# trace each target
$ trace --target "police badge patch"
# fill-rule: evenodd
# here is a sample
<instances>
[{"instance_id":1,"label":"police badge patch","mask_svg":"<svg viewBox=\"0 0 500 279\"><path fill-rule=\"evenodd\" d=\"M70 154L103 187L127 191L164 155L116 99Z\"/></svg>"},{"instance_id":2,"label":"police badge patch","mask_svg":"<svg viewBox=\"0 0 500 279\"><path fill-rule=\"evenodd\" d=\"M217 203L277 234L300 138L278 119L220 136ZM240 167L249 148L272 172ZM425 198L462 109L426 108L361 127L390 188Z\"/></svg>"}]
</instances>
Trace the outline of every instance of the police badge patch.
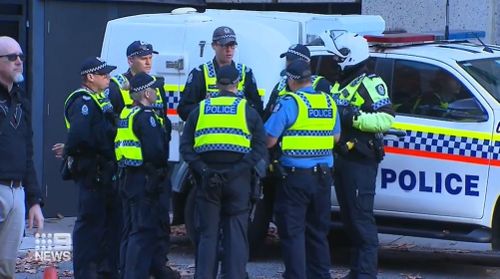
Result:
<instances>
[{"instance_id":1,"label":"police badge patch","mask_svg":"<svg viewBox=\"0 0 500 279\"><path fill-rule=\"evenodd\" d=\"M83 105L81 109L81 111L82 115L87 116L89 112L87 105Z\"/></svg>"},{"instance_id":2,"label":"police badge patch","mask_svg":"<svg viewBox=\"0 0 500 279\"><path fill-rule=\"evenodd\" d=\"M151 115L149 120L152 127L156 127L156 122L153 116L152 117Z\"/></svg>"},{"instance_id":3,"label":"police badge patch","mask_svg":"<svg viewBox=\"0 0 500 279\"><path fill-rule=\"evenodd\" d=\"M191 83L193 78L193 74L191 73L190 73L187 79L187 83L190 84Z\"/></svg>"},{"instance_id":4,"label":"police badge patch","mask_svg":"<svg viewBox=\"0 0 500 279\"><path fill-rule=\"evenodd\" d=\"M385 96L385 89L383 85L382 84L378 84L380 85L376 86L376 89L379 95L384 96Z\"/></svg>"}]
</instances>

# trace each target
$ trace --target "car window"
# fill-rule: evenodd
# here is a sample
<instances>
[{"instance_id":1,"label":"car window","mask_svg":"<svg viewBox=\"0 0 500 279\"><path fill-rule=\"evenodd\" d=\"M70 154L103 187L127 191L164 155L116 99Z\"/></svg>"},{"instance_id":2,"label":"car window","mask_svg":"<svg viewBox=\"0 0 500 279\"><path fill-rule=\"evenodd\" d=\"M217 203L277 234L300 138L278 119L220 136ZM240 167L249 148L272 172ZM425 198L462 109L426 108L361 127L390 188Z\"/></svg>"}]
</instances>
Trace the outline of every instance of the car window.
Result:
<instances>
[{"instance_id":1,"label":"car window","mask_svg":"<svg viewBox=\"0 0 500 279\"><path fill-rule=\"evenodd\" d=\"M457 121L484 121L487 116L486 114L469 90L457 79L447 71L437 66L421 62L402 60L396 60L394 64L392 91L392 100L395 111L399 114L403 114Z\"/></svg>"},{"instance_id":2,"label":"car window","mask_svg":"<svg viewBox=\"0 0 500 279\"><path fill-rule=\"evenodd\" d=\"M334 60L332 55L317 55L311 57L311 67L313 75L320 75L326 78L332 82L339 80L340 68ZM370 57L366 64L368 72L373 73L375 72L375 69L377 58L373 57Z\"/></svg>"}]
</instances>

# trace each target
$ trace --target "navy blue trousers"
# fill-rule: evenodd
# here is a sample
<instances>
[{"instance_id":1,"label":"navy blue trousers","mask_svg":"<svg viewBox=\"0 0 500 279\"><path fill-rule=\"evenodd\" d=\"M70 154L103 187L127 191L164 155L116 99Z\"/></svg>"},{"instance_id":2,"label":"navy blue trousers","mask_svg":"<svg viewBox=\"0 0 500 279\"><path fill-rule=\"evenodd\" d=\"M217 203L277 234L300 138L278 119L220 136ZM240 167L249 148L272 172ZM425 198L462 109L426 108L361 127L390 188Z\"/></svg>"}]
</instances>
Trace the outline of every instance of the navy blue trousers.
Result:
<instances>
[{"instance_id":1,"label":"navy blue trousers","mask_svg":"<svg viewBox=\"0 0 500 279\"><path fill-rule=\"evenodd\" d=\"M75 224L73 232L73 261L74 275L76 279L111 278L118 278L119 260L119 252L121 224L121 207L116 187L112 185L105 186L92 184L92 179L88 178L77 179L76 183L79 189L77 218Z\"/></svg>"},{"instance_id":2,"label":"navy blue trousers","mask_svg":"<svg viewBox=\"0 0 500 279\"><path fill-rule=\"evenodd\" d=\"M327 237L330 227L330 194L332 182L332 174L321 175L317 173L312 174L289 173L277 188L275 206L275 216L279 234L285 266L284 278L291 279L315 279L330 278L329 270L331 265L329 245Z\"/></svg>"},{"instance_id":3,"label":"navy blue trousers","mask_svg":"<svg viewBox=\"0 0 500 279\"><path fill-rule=\"evenodd\" d=\"M339 155L335 162L335 186L337 198L340 206L341 217L348 234L351 238L353 243L351 250L351 278L356 279L372 279L377 277L378 253L378 233L373 211L375 191L375 185L378 167L378 163L371 161L358 161L348 160Z\"/></svg>"},{"instance_id":4,"label":"navy blue trousers","mask_svg":"<svg viewBox=\"0 0 500 279\"><path fill-rule=\"evenodd\" d=\"M122 278L131 279L135 279L148 278L152 275L159 279L168 278L165 268L169 246L170 223L168 214L170 198L170 184L165 184L164 190L161 194L149 193L143 190L146 182L145 174L138 172L134 173L126 173L122 187L130 189L130 187L142 189L140 191L122 191L123 203L124 208L123 213L124 222L120 252L120 263L122 271ZM133 192L133 196L127 194Z\"/></svg>"},{"instance_id":5,"label":"navy blue trousers","mask_svg":"<svg viewBox=\"0 0 500 279\"><path fill-rule=\"evenodd\" d=\"M247 278L246 271L246 265L248 261L248 241L247 234L250 204L250 183L251 177L250 170L242 173L222 187L207 188L201 187L202 183L198 183L196 199L197 225L197 229L200 235L197 243L196 266L195 279L215 279L217 274L219 258L221 259L221 271L220 278L235 279L235 278L242 279ZM219 254L220 243L222 247L222 255Z\"/></svg>"}]
</instances>

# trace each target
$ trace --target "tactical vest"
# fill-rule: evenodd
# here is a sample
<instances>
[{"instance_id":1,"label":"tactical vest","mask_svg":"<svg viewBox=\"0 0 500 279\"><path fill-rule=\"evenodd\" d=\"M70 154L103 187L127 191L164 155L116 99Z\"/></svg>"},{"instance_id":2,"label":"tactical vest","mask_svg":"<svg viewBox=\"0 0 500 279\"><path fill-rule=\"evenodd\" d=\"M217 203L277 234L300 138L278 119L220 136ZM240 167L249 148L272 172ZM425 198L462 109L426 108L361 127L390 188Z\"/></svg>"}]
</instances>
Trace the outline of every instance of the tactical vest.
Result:
<instances>
[{"instance_id":1,"label":"tactical vest","mask_svg":"<svg viewBox=\"0 0 500 279\"><path fill-rule=\"evenodd\" d=\"M130 95L129 89L130 85L129 80L123 74L119 74L112 77L111 80L116 83L120 90L121 95L125 106L129 106L129 107L133 105L133 101ZM157 98L155 104L151 105L156 109L163 109L163 99L160 91L157 87L156 92ZM156 77L152 76L154 77L152 78L156 80Z\"/></svg>"},{"instance_id":2,"label":"tactical vest","mask_svg":"<svg viewBox=\"0 0 500 279\"><path fill-rule=\"evenodd\" d=\"M195 132L195 140L194 149L197 153L201 153L211 151L228 151L240 153L248 153L251 149L251 135L248 129L246 118L246 100L241 98L224 96L214 98L206 99L199 103L199 114Z\"/></svg>"},{"instance_id":3,"label":"tactical vest","mask_svg":"<svg viewBox=\"0 0 500 279\"><path fill-rule=\"evenodd\" d=\"M294 124L284 132L281 142L281 148L284 155L295 157L315 157L332 155L332 150L334 146L334 136L333 131L337 118L337 108L332 97L325 93L321 92L313 94L298 91L294 93L289 93L285 96L290 96L294 98L297 104L298 110L297 118Z\"/></svg>"},{"instance_id":4,"label":"tactical vest","mask_svg":"<svg viewBox=\"0 0 500 279\"><path fill-rule=\"evenodd\" d=\"M136 106L132 107L125 107L120 114L120 119L118 122L118 127L115 142L115 153L116 159L120 167L132 166L133 167L141 166L143 163L141 144L134 132L133 128L135 117L142 109L141 107ZM158 124L163 126L163 119L155 114L153 114Z\"/></svg>"},{"instance_id":5,"label":"tactical vest","mask_svg":"<svg viewBox=\"0 0 500 279\"><path fill-rule=\"evenodd\" d=\"M351 105L362 109L367 112L376 111L380 108L391 103L388 93L387 86L380 76L373 75L367 76L366 74L362 74L349 83L346 87L340 90L340 86L337 82L332 86L331 93L338 105L345 106ZM362 83L373 102L370 107L364 106L365 102L364 98L359 94L358 90Z\"/></svg>"},{"instance_id":6,"label":"tactical vest","mask_svg":"<svg viewBox=\"0 0 500 279\"><path fill-rule=\"evenodd\" d=\"M68 107L73 100L80 95L89 96L100 109L103 113L112 112L113 108L112 104L103 92L98 93L94 93L90 91L85 88L79 88L71 93L66 99L64 106L65 107L64 114L65 121L66 127L69 131L71 125L68 119L67 112Z\"/></svg>"},{"instance_id":7,"label":"tactical vest","mask_svg":"<svg viewBox=\"0 0 500 279\"><path fill-rule=\"evenodd\" d=\"M203 71L204 75L206 92L207 96L213 96L218 94L219 90L216 85L217 81L215 67L212 60L203 65ZM236 68L239 72L240 80L237 86L238 96L244 97L244 86L246 74L246 67L244 64L236 63Z\"/></svg>"}]
</instances>

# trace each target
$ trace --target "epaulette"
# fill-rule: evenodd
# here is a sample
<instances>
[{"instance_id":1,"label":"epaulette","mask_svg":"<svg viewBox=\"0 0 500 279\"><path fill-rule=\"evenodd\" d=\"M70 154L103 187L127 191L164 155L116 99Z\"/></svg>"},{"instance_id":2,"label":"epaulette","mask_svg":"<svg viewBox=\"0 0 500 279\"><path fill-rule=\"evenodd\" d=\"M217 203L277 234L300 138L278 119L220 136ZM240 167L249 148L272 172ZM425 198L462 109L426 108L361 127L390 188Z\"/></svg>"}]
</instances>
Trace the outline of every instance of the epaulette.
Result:
<instances>
[{"instance_id":1,"label":"epaulette","mask_svg":"<svg viewBox=\"0 0 500 279\"><path fill-rule=\"evenodd\" d=\"M354 87L360 84L362 81L366 76L366 74L363 74L359 76L350 82L352 83L348 84L353 87Z\"/></svg>"}]
</instances>

